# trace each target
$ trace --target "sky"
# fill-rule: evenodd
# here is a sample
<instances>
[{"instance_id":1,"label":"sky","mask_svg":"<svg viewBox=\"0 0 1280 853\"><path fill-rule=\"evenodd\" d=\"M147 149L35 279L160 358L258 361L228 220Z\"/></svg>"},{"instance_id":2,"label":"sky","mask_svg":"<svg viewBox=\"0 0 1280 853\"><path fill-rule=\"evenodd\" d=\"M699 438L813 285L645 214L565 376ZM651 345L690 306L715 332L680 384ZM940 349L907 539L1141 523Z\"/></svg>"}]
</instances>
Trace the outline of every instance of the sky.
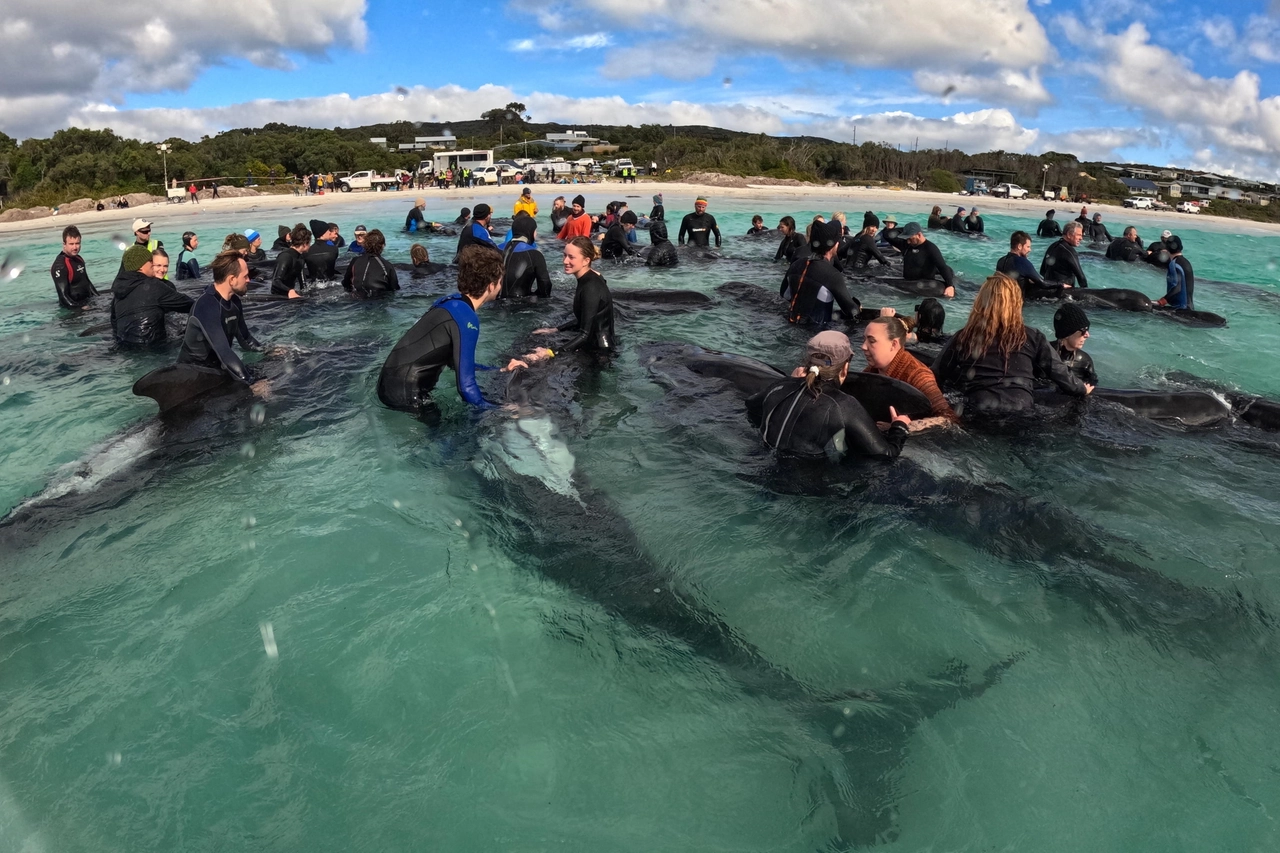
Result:
<instances>
[{"instance_id":1,"label":"sky","mask_svg":"<svg viewBox=\"0 0 1280 853\"><path fill-rule=\"evenodd\" d=\"M1235 0L1217 3L1068 0L796 0L474 0L470 3L316 0L301 7L286 0L48 0L7 9L0 23L0 130L20 140L70 126L105 128L146 140L191 138L274 121L318 127L355 126L393 120L452 121L478 118L485 110L519 100L535 121L610 124L703 124L778 135L809 134L841 141L1034 153L1056 150L1081 156L1204 169L1280 182L1280 0Z\"/></svg>"}]
</instances>

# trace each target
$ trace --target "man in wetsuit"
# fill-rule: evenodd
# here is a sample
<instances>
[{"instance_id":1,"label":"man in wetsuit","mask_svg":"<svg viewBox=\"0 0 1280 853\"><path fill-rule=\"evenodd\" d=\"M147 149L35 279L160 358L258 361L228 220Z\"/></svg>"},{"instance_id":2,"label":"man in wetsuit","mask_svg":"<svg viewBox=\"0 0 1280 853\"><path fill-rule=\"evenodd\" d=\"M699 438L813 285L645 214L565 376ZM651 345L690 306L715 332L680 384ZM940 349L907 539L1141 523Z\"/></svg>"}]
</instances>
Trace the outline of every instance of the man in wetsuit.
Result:
<instances>
[{"instance_id":1,"label":"man in wetsuit","mask_svg":"<svg viewBox=\"0 0 1280 853\"><path fill-rule=\"evenodd\" d=\"M1112 238L1103 222L1101 213L1094 213L1092 222L1089 227L1089 233L1091 242L1110 242Z\"/></svg>"},{"instance_id":2,"label":"man in wetsuit","mask_svg":"<svg viewBox=\"0 0 1280 853\"><path fill-rule=\"evenodd\" d=\"M134 220L132 224L132 228L135 238L135 245L152 250L162 245L161 241L151 239L152 227L152 223L147 220L139 218ZM118 274L125 272L123 258Z\"/></svg>"},{"instance_id":3,"label":"man in wetsuit","mask_svg":"<svg viewBox=\"0 0 1280 853\"><path fill-rule=\"evenodd\" d=\"M1090 229L1092 224L1088 216L1087 207L1082 206L1079 216L1074 220L1082 225L1082 229Z\"/></svg>"},{"instance_id":4,"label":"man in wetsuit","mask_svg":"<svg viewBox=\"0 0 1280 853\"><path fill-rule=\"evenodd\" d=\"M501 289L504 272L501 255L482 246L472 245L463 248L458 257L458 292L438 300L404 335L393 348L383 365L378 382L378 398L389 408L418 413L431 406L431 394L445 366L455 370L458 394L466 402L481 409L493 407L482 394L476 380L475 371L493 369L476 363L476 347L480 332L479 308L497 297ZM526 361L512 359L502 371L508 371L528 366ZM535 350L536 357L546 357L550 350Z\"/></svg>"},{"instance_id":5,"label":"man in wetsuit","mask_svg":"<svg viewBox=\"0 0 1280 853\"><path fill-rule=\"evenodd\" d=\"M678 234L678 241L679 245L685 245L687 238L690 245L701 247L708 247L710 243L710 235L714 234L716 247L720 249L722 241L715 217L707 213L707 200L703 197L698 197L695 202L695 209L693 213L686 214L682 221Z\"/></svg>"},{"instance_id":6,"label":"man in wetsuit","mask_svg":"<svg viewBox=\"0 0 1280 853\"><path fill-rule=\"evenodd\" d=\"M309 252L313 233L300 223L290 232L288 240L289 245L276 256L272 277L271 290L273 296L299 298L304 287L304 268L303 255Z\"/></svg>"},{"instance_id":7,"label":"man in wetsuit","mask_svg":"<svg viewBox=\"0 0 1280 853\"><path fill-rule=\"evenodd\" d=\"M1042 220L1037 229L1037 236L1043 238L1061 237L1062 233L1061 227L1055 219L1055 210L1050 209L1046 213L1045 219Z\"/></svg>"},{"instance_id":8,"label":"man in wetsuit","mask_svg":"<svg viewBox=\"0 0 1280 853\"><path fill-rule=\"evenodd\" d=\"M315 242L305 254L304 263L310 281L331 281L337 278L336 271L336 262L340 253L336 240L337 236L337 225L333 223L326 223L316 220L313 224L318 234Z\"/></svg>"},{"instance_id":9,"label":"man in wetsuit","mask_svg":"<svg viewBox=\"0 0 1280 853\"><path fill-rule=\"evenodd\" d=\"M252 335L244 319L240 298L247 292L249 277L248 266L237 251L225 251L216 256L211 265L214 280L196 300L191 310L178 359L178 364L191 364L223 370L231 379L246 384L253 382L250 372L232 348L232 340L238 341L242 351L260 351L264 348Z\"/></svg>"},{"instance_id":10,"label":"man in wetsuit","mask_svg":"<svg viewBox=\"0 0 1280 853\"><path fill-rule=\"evenodd\" d=\"M167 337L164 315L168 313L187 313L194 302L191 298L178 292L172 283L153 277L152 251L143 246L134 245L128 249L122 262L124 269L112 284L111 322L115 338L120 345L147 346L164 342Z\"/></svg>"},{"instance_id":11,"label":"man in wetsuit","mask_svg":"<svg viewBox=\"0 0 1280 853\"><path fill-rule=\"evenodd\" d=\"M908 280L925 280L939 278L946 284L942 295L948 298L953 298L955 294L954 283L954 272L945 262L937 245L928 240L917 222L908 222L902 230L903 236L894 240L893 244L903 255L903 279Z\"/></svg>"},{"instance_id":12,"label":"man in wetsuit","mask_svg":"<svg viewBox=\"0 0 1280 853\"><path fill-rule=\"evenodd\" d=\"M833 318L833 303L838 304L846 322L854 322L861 308L860 302L849 294L846 277L836 269L833 263L843 235L843 225L838 221L812 224L810 231L811 256L795 261L789 268L780 286L780 297L789 301L788 318L791 323L823 326Z\"/></svg>"},{"instance_id":13,"label":"man in wetsuit","mask_svg":"<svg viewBox=\"0 0 1280 853\"><path fill-rule=\"evenodd\" d=\"M634 232L637 221L637 215L628 209L607 229L601 245L601 258L617 260L627 256L634 256L639 254L628 238L629 233Z\"/></svg>"},{"instance_id":14,"label":"man in wetsuit","mask_svg":"<svg viewBox=\"0 0 1280 853\"><path fill-rule=\"evenodd\" d=\"M1081 267L1076 250L1082 239L1083 227L1078 220L1069 223L1064 227L1062 238L1050 245L1046 250L1040 269L1041 276L1049 283L1062 285L1066 287L1077 286L1083 288L1088 288L1087 279Z\"/></svg>"},{"instance_id":15,"label":"man in wetsuit","mask_svg":"<svg viewBox=\"0 0 1280 853\"><path fill-rule=\"evenodd\" d=\"M677 252L674 244L670 242L666 222L661 219L652 220L649 233L652 245L646 261L646 266L653 267L666 267L677 266L679 261Z\"/></svg>"},{"instance_id":16,"label":"man in wetsuit","mask_svg":"<svg viewBox=\"0 0 1280 853\"><path fill-rule=\"evenodd\" d=\"M965 219L966 209L963 207L958 207L956 212L951 219L947 229L955 233L966 233Z\"/></svg>"},{"instance_id":17,"label":"man in wetsuit","mask_svg":"<svg viewBox=\"0 0 1280 853\"><path fill-rule=\"evenodd\" d=\"M414 205L406 217L404 229L409 232L416 232L420 230L425 230L426 224L425 217L423 212L426 205L426 201L425 197L416 197Z\"/></svg>"},{"instance_id":18,"label":"man in wetsuit","mask_svg":"<svg viewBox=\"0 0 1280 853\"><path fill-rule=\"evenodd\" d=\"M1171 255L1166 274L1167 293L1156 304L1176 309L1187 309L1194 310L1194 275L1191 265L1182 254L1183 248L1181 239L1174 234L1164 240L1165 247Z\"/></svg>"},{"instance_id":19,"label":"man in wetsuit","mask_svg":"<svg viewBox=\"0 0 1280 853\"><path fill-rule=\"evenodd\" d=\"M1089 336L1089 321L1084 311L1076 303L1068 302L1058 309L1053 318L1055 334L1054 350L1068 368L1081 382L1095 386L1099 383L1091 356L1083 351L1083 347Z\"/></svg>"},{"instance_id":20,"label":"man in wetsuit","mask_svg":"<svg viewBox=\"0 0 1280 853\"><path fill-rule=\"evenodd\" d=\"M1143 259L1145 255L1142 243L1134 226L1129 226L1124 229L1123 236L1112 241L1107 250L1105 255L1107 259L1131 262Z\"/></svg>"},{"instance_id":21,"label":"man in wetsuit","mask_svg":"<svg viewBox=\"0 0 1280 853\"><path fill-rule=\"evenodd\" d=\"M62 233L63 248L53 262L51 272L60 306L70 309L86 309L94 296L99 294L88 277L85 261L79 255L82 237L77 227L73 225L65 228Z\"/></svg>"},{"instance_id":22,"label":"man in wetsuit","mask_svg":"<svg viewBox=\"0 0 1280 853\"><path fill-rule=\"evenodd\" d=\"M1016 231L1011 236L1009 253L997 262L996 271L1005 274L1017 281L1022 290L1024 299L1043 298L1061 298L1063 289L1061 285L1051 285L1045 282L1028 258L1031 247L1031 238L1026 232Z\"/></svg>"},{"instance_id":23,"label":"man in wetsuit","mask_svg":"<svg viewBox=\"0 0 1280 853\"><path fill-rule=\"evenodd\" d=\"M453 224L458 225L465 225L469 223L472 212L470 208L464 207L461 208L459 216L455 219Z\"/></svg>"},{"instance_id":24,"label":"man in wetsuit","mask_svg":"<svg viewBox=\"0 0 1280 853\"><path fill-rule=\"evenodd\" d=\"M975 207L970 210L968 217L964 220L965 230L969 233L975 233L982 234L986 231L982 218L978 213L978 209Z\"/></svg>"},{"instance_id":25,"label":"man in wetsuit","mask_svg":"<svg viewBox=\"0 0 1280 853\"><path fill-rule=\"evenodd\" d=\"M458 256L460 256L463 249L471 245L479 245L498 251L498 247L494 244L489 228L492 217L492 211L489 205L481 203L475 207L471 221L468 225L464 226L459 236L457 247Z\"/></svg>"},{"instance_id":26,"label":"man in wetsuit","mask_svg":"<svg viewBox=\"0 0 1280 853\"><path fill-rule=\"evenodd\" d=\"M1172 236L1171 230L1162 231L1160 240L1154 242L1147 247L1145 255L1143 259L1146 263L1163 268L1167 267L1170 255L1164 242Z\"/></svg>"}]
</instances>

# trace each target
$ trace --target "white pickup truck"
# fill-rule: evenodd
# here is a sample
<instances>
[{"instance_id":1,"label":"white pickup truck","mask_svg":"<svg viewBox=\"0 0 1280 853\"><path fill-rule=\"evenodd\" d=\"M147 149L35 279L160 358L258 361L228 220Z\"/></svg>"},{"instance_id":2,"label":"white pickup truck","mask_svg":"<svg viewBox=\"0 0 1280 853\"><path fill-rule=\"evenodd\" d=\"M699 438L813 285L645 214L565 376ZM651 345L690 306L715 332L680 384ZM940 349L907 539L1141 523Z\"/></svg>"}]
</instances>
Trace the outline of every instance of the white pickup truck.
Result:
<instances>
[{"instance_id":1,"label":"white pickup truck","mask_svg":"<svg viewBox=\"0 0 1280 853\"><path fill-rule=\"evenodd\" d=\"M1177 206L1177 211L1185 213L1192 213L1196 214L1200 213L1200 206L1194 202L1188 201L1182 201Z\"/></svg>"},{"instance_id":2,"label":"white pickup truck","mask_svg":"<svg viewBox=\"0 0 1280 853\"><path fill-rule=\"evenodd\" d=\"M409 174L398 168L394 175L386 177L379 176L372 170L357 172L345 177L340 177L335 179L341 192L350 192L354 190L371 190L379 191L395 189L401 184L401 174Z\"/></svg>"},{"instance_id":3,"label":"white pickup truck","mask_svg":"<svg viewBox=\"0 0 1280 853\"><path fill-rule=\"evenodd\" d=\"M1003 183L998 185L991 191L991 195L998 198L1017 199L1025 199L1029 191L1015 184Z\"/></svg>"}]
</instances>

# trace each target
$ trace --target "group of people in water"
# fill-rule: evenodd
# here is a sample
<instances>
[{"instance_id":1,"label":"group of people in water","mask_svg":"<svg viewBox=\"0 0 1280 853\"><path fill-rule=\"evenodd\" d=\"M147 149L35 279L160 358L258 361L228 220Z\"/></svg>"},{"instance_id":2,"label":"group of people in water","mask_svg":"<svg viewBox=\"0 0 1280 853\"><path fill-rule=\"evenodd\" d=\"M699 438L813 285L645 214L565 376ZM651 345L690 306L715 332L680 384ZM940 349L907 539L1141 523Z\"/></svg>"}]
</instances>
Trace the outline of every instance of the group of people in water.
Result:
<instances>
[{"instance_id":1,"label":"group of people in water","mask_svg":"<svg viewBox=\"0 0 1280 853\"><path fill-rule=\"evenodd\" d=\"M887 308L865 311L850 289L853 276L874 262L884 267L901 262L901 282L931 282L940 298L955 296L955 274L918 222L899 223L868 211L855 232L843 212L816 218L800 233L793 216L781 217L775 261L787 261L779 292L789 322L816 330L795 372L748 400L748 412L768 445L786 454L896 456L910 431L969 418L1013 415L1032 408L1036 387L1052 386L1068 396L1087 397L1099 379L1084 349L1090 322L1079 304L1066 300L1055 315L1053 340L1021 320L1025 299L1062 299L1088 284L1075 251L1084 236L1084 222L1070 221L1045 253L1038 271L1028 259L1032 238L1023 230L1012 233L1010 250L980 287L966 323L953 336L943 333L946 311L937 297L924 298L910 317ZM337 224L318 220L281 229L269 258L257 230L229 234L211 264L212 282L195 298L178 291L167 277L199 279L198 234L185 232L176 264L151 233L151 222L139 218L110 293L112 333L122 346L152 345L165 340L165 313L188 314L177 363L225 372L228 382L251 383L252 373L236 353L263 348L245 323L241 300L256 277L278 298L299 298L312 282L335 279L356 296L373 296L399 290L397 266L384 259L386 235L360 225L347 245ZM478 408L493 406L480 389L476 356L482 306L504 299L546 298L553 287L538 231L539 206L526 186L516 201L505 238L495 236L492 207L483 203L457 217L457 291L436 301L390 350L378 378L378 396L386 406L421 414L433 408L432 394L446 366L454 371L459 397ZM510 372L574 352L605 360L618 349L613 296L595 263L634 256L639 217L623 202L611 202L603 215L588 215L583 195L566 205L563 196L554 200L549 222L560 245L560 267L576 281L571 315L533 331L537 344L496 369ZM856 346L846 333L828 328L838 309L846 322L861 329L865 371L906 383L929 400L930 415L916 420L892 410L888 421L877 425L857 399L843 391ZM1164 258L1169 271L1164 305L1190 307L1194 278L1178 237L1166 231L1157 245L1145 250L1130 227L1118 241L1138 247L1121 257L1133 261ZM80 256L81 234L70 225L51 273L61 306L81 310L98 294ZM708 250L724 238L701 196L681 222L677 241ZM679 262L666 230L665 206L659 193L646 220L652 238L647 263ZM983 234L981 218L961 210L937 227ZM418 199L406 220L406 231L441 229L422 215L426 200ZM421 244L412 245L410 268L442 273ZM757 215L747 237L771 234ZM941 347L935 354L909 351L911 344ZM339 277L337 262L344 249L352 258ZM960 392L954 407L943 393L945 387ZM1036 233L1052 233L1050 215Z\"/></svg>"}]
</instances>

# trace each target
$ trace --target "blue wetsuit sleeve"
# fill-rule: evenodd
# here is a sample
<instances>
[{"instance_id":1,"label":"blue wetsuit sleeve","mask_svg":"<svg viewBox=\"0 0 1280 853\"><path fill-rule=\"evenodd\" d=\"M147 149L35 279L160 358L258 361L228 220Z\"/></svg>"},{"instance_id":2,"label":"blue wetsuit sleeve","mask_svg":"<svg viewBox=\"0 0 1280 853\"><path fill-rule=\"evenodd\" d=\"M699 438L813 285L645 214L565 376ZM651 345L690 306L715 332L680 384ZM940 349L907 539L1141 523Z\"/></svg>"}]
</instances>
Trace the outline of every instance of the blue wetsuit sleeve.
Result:
<instances>
[{"instance_id":1,"label":"blue wetsuit sleeve","mask_svg":"<svg viewBox=\"0 0 1280 853\"><path fill-rule=\"evenodd\" d=\"M450 332L453 339L454 359L458 393L463 400L469 404L481 408L493 408L492 404L484 398L477 383L475 373L476 369L487 369L475 362L475 351L479 335L478 324L461 324L455 316Z\"/></svg>"},{"instance_id":2,"label":"blue wetsuit sleeve","mask_svg":"<svg viewBox=\"0 0 1280 853\"><path fill-rule=\"evenodd\" d=\"M1169 305L1176 307L1183 307L1184 279L1182 268L1175 261L1171 261L1167 268L1166 279L1167 291L1164 298Z\"/></svg>"},{"instance_id":3,"label":"blue wetsuit sleeve","mask_svg":"<svg viewBox=\"0 0 1280 853\"><path fill-rule=\"evenodd\" d=\"M1017 261L1015 262L1016 270L1019 276L1024 277L1038 285L1044 286L1046 283L1039 274L1032 263L1026 257L1017 256Z\"/></svg>"}]
</instances>

